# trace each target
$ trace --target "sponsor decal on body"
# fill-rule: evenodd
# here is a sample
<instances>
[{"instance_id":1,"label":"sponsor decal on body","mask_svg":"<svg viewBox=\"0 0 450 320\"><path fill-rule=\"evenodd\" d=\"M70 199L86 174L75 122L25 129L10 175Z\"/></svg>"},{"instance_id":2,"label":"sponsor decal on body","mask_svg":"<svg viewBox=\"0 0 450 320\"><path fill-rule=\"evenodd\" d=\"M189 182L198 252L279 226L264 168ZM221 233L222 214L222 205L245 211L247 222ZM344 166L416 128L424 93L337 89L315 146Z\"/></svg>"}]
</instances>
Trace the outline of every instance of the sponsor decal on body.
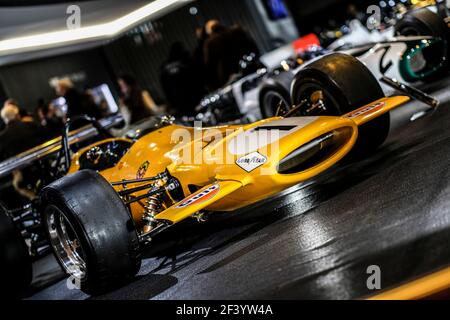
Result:
<instances>
[{"instance_id":1,"label":"sponsor decal on body","mask_svg":"<svg viewBox=\"0 0 450 320\"><path fill-rule=\"evenodd\" d=\"M139 168L136 175L136 179L139 180L144 178L147 171L150 165L150 163L151 162L147 161L143 163Z\"/></svg>"},{"instance_id":2,"label":"sponsor decal on body","mask_svg":"<svg viewBox=\"0 0 450 320\"><path fill-rule=\"evenodd\" d=\"M181 209L179 208L184 208L189 206L198 204L203 203L215 197L218 193L221 187L217 184L215 184L210 187L206 189L199 193L190 196L181 202L176 208Z\"/></svg>"},{"instance_id":3,"label":"sponsor decal on body","mask_svg":"<svg viewBox=\"0 0 450 320\"><path fill-rule=\"evenodd\" d=\"M374 105L369 106L358 109L351 113L346 116L347 118L351 119L370 113L372 113L383 108L386 104L386 102L381 102Z\"/></svg>"},{"instance_id":4,"label":"sponsor decal on body","mask_svg":"<svg viewBox=\"0 0 450 320\"><path fill-rule=\"evenodd\" d=\"M262 155L258 152L254 152L238 159L235 163L244 170L249 173L260 167L266 163L268 158Z\"/></svg>"}]
</instances>

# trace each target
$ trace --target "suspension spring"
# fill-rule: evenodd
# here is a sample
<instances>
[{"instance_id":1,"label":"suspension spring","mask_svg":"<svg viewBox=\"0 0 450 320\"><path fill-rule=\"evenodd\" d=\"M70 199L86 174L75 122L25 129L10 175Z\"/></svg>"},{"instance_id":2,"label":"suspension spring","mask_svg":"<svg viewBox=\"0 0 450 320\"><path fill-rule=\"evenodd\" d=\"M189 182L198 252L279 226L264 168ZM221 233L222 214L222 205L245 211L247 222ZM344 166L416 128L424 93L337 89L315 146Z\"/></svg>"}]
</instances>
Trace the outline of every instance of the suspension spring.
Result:
<instances>
[{"instance_id":1,"label":"suspension spring","mask_svg":"<svg viewBox=\"0 0 450 320\"><path fill-rule=\"evenodd\" d=\"M162 208L161 197L160 195L153 195L148 197L146 201L143 220L145 224L144 229L144 233L150 232L151 230L157 226L157 221L154 217L159 213L161 208Z\"/></svg>"}]
</instances>

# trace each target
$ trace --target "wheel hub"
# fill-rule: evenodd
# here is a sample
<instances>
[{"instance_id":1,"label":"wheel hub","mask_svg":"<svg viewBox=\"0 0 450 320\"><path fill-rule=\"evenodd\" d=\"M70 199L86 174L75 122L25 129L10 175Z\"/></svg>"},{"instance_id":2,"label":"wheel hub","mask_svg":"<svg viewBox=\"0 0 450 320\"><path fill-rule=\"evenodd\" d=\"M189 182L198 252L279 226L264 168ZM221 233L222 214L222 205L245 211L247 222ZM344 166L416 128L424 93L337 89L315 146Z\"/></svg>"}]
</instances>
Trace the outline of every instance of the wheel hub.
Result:
<instances>
[{"instance_id":1,"label":"wheel hub","mask_svg":"<svg viewBox=\"0 0 450 320\"><path fill-rule=\"evenodd\" d=\"M86 278L87 270L85 258L86 257L80 241L75 231L70 223L61 210L53 206L47 209L47 224L51 243L55 251L56 256L67 273L78 279Z\"/></svg>"}]
</instances>

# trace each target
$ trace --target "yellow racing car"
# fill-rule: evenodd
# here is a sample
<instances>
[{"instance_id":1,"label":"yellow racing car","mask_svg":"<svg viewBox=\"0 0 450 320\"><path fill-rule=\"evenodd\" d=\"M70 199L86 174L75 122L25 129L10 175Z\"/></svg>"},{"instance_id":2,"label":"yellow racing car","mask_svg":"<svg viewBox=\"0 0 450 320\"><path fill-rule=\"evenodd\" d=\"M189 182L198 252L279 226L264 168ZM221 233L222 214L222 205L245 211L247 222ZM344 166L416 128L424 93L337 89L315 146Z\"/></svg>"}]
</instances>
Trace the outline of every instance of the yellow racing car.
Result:
<instances>
[{"instance_id":1,"label":"yellow racing car","mask_svg":"<svg viewBox=\"0 0 450 320\"><path fill-rule=\"evenodd\" d=\"M297 75L292 87L293 106L285 109L280 105L279 116L247 125L236 125L208 128L188 127L172 124L159 129L134 141L120 138L107 139L78 152L70 160L69 175L44 188L40 196L41 213L55 254L64 270L79 284L81 290L89 294L99 293L121 284L135 276L140 267L142 249L149 245L154 237L172 226L190 218L203 219L204 213L229 212L250 205L318 175L333 166L351 152L362 154L378 147L386 138L389 128L389 111L404 104L411 99L407 96L384 97L377 81L362 63L350 56L332 53L308 64ZM384 79L399 89L430 104L433 110L439 104L429 96L391 80ZM128 150L119 158L108 157L113 147Z\"/></svg>"}]
</instances>

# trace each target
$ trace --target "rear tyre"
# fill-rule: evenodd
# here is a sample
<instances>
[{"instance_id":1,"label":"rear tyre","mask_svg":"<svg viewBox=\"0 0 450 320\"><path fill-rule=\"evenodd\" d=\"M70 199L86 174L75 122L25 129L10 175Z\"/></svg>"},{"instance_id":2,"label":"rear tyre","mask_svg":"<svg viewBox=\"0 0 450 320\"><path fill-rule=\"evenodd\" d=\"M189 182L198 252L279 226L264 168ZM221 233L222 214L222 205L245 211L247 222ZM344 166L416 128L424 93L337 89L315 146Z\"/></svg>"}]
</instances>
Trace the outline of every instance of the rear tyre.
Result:
<instances>
[{"instance_id":1,"label":"rear tyre","mask_svg":"<svg viewBox=\"0 0 450 320\"><path fill-rule=\"evenodd\" d=\"M304 108L299 110L299 114L305 116L317 116L321 115L338 116L345 114L378 100L385 97L385 96L378 82L369 70L358 60L352 56L340 53L334 53L323 57L307 65L297 73L291 89L292 101L294 105L298 105L303 101L310 101L314 93L318 91L322 93L324 105L323 109L317 109L310 110L307 103ZM364 125L359 128L359 138L352 154L357 155L365 154L372 151L382 144L386 139L388 135L390 126L390 115L388 113Z\"/></svg>"},{"instance_id":2,"label":"rear tyre","mask_svg":"<svg viewBox=\"0 0 450 320\"><path fill-rule=\"evenodd\" d=\"M125 283L134 277L140 268L141 261L138 236L132 217L123 202L109 183L95 171L83 170L59 180L43 189L40 199L45 224L53 250L61 266L71 277L72 282L80 289L88 294L97 295L119 286Z\"/></svg>"},{"instance_id":3,"label":"rear tyre","mask_svg":"<svg viewBox=\"0 0 450 320\"><path fill-rule=\"evenodd\" d=\"M263 118L268 118L276 116L277 112L280 107L285 109L291 106L289 93L287 89L283 87L279 84L273 81L264 84L261 89L259 97L259 103L261 111Z\"/></svg>"},{"instance_id":4,"label":"rear tyre","mask_svg":"<svg viewBox=\"0 0 450 320\"><path fill-rule=\"evenodd\" d=\"M420 8L409 12L395 25L395 34L403 36L430 36L444 40L446 42L447 50L447 57L445 66L448 70L450 66L449 56L450 46L450 30L440 15L433 12L426 8Z\"/></svg>"},{"instance_id":5,"label":"rear tyre","mask_svg":"<svg viewBox=\"0 0 450 320\"><path fill-rule=\"evenodd\" d=\"M448 28L441 17L437 14L433 12L426 8L422 8L413 10L405 14L405 15L395 26L395 31L396 35L409 36L431 36L441 38L448 41L449 39L449 32Z\"/></svg>"},{"instance_id":6,"label":"rear tyre","mask_svg":"<svg viewBox=\"0 0 450 320\"><path fill-rule=\"evenodd\" d=\"M22 296L30 285L32 280L32 265L31 258L28 251L28 248L21 234L17 229L8 213L7 209L0 202L0 283L0 298L16 298Z\"/></svg>"}]
</instances>

